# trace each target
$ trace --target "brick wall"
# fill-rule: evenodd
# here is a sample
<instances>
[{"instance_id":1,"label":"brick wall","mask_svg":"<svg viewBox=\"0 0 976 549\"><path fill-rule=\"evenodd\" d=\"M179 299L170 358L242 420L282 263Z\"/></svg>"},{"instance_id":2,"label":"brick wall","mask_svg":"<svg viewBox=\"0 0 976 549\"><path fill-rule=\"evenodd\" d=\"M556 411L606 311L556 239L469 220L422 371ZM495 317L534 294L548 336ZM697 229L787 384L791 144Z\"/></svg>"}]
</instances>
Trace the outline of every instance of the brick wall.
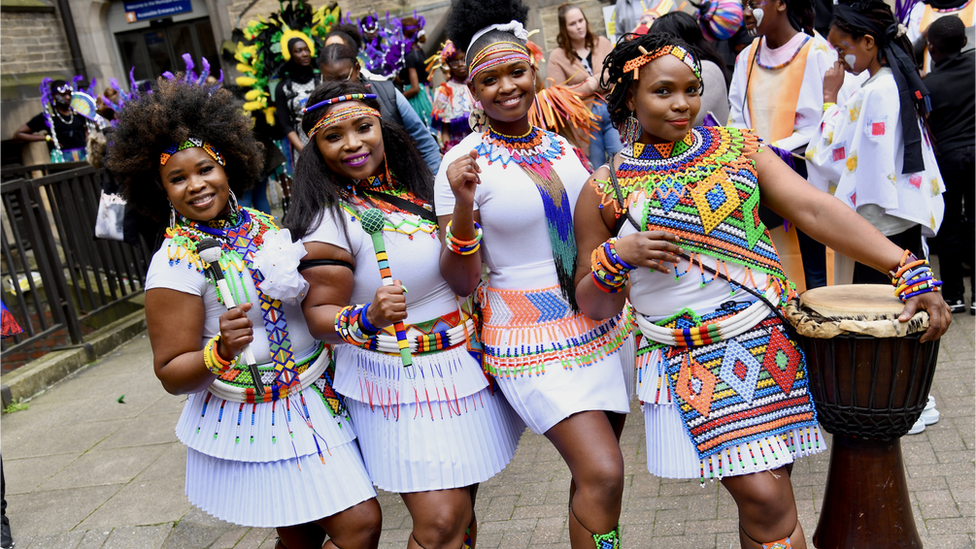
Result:
<instances>
[{"instance_id":1,"label":"brick wall","mask_svg":"<svg viewBox=\"0 0 976 549\"><path fill-rule=\"evenodd\" d=\"M71 70L71 58L61 19L57 13L19 13L1 12L0 17L0 74L4 75L67 70Z\"/></svg>"}]
</instances>

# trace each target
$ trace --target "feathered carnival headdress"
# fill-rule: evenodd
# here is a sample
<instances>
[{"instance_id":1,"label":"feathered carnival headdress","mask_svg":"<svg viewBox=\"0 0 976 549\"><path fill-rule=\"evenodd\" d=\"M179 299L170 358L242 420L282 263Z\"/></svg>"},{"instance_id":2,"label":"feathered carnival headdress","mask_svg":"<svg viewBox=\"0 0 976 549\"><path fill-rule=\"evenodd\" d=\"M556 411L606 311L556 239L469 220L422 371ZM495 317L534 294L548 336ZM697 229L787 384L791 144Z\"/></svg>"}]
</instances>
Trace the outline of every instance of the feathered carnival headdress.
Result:
<instances>
[{"instance_id":1,"label":"feathered carnival headdress","mask_svg":"<svg viewBox=\"0 0 976 549\"><path fill-rule=\"evenodd\" d=\"M362 51L364 68L374 74L386 77L395 76L405 65L406 55L410 52L413 44L413 39L406 37L403 25L402 19L391 15L387 11L385 25L381 24L380 18L373 12L362 16L357 22L364 40ZM366 34L375 34L371 40ZM419 32L413 35L415 39ZM422 16L418 21L423 22Z\"/></svg>"},{"instance_id":2,"label":"feathered carnival headdress","mask_svg":"<svg viewBox=\"0 0 976 549\"><path fill-rule=\"evenodd\" d=\"M435 70L445 67L451 62L451 58L458 52L458 48L454 47L454 43L449 40L441 45L441 49L436 53L427 58L424 62L427 68L427 80L433 78Z\"/></svg>"},{"instance_id":3,"label":"feathered carnival headdress","mask_svg":"<svg viewBox=\"0 0 976 549\"><path fill-rule=\"evenodd\" d=\"M301 0L284 0L279 3L280 10L266 18L259 16L257 20L250 20L244 29L235 29L234 34L238 40L234 58L238 61L237 69L245 75L236 79L237 85L250 89L245 94L246 101L244 108L255 116L257 112L263 112L269 125L273 125L275 108L270 94L270 83L280 77L280 72L291 59L288 43L294 39L301 39L307 44L314 59L317 50L324 46L324 38L336 23L340 21L341 11L336 1L313 10L310 4Z\"/></svg>"},{"instance_id":4,"label":"feathered carnival headdress","mask_svg":"<svg viewBox=\"0 0 976 549\"><path fill-rule=\"evenodd\" d=\"M70 104L72 110L87 119L89 123L100 128L109 125L108 121L96 113L95 89L97 84L94 78L87 89L80 89L79 83L85 78L80 75L75 75L70 82L66 82L56 89L59 94L70 91L72 96ZM44 78L39 87L45 120L54 149L51 154L51 160L56 163L65 161L53 122L54 100L52 85L55 81L50 78Z\"/></svg>"}]
</instances>

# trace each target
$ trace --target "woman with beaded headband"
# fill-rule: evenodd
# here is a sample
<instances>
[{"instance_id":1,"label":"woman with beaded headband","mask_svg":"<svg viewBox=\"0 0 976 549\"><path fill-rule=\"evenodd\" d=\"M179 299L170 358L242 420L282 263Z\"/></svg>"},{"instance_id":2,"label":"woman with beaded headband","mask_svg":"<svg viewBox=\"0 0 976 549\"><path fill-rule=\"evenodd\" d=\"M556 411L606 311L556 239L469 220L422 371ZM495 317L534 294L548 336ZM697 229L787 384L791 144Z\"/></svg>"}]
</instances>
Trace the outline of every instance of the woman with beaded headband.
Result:
<instances>
[{"instance_id":1,"label":"woman with beaded headband","mask_svg":"<svg viewBox=\"0 0 976 549\"><path fill-rule=\"evenodd\" d=\"M125 104L117 114L118 124L104 165L122 182L127 201L152 219L170 219L165 241L153 257L146 279L146 315L156 374L168 392L188 396L175 434L187 447L186 490L189 501L219 519L248 527L277 528L277 549L376 548L381 530L381 513L360 454L353 425L342 400L332 389L332 349L311 336L299 304L307 289L295 268L304 251L263 212L238 207L233 192L246 189L260 177L263 155L240 103L228 91L160 78L157 89Z\"/></svg>"},{"instance_id":2,"label":"woman with beaded headband","mask_svg":"<svg viewBox=\"0 0 976 549\"><path fill-rule=\"evenodd\" d=\"M382 119L376 96L356 81L326 81L311 97L302 125L314 145L298 164L293 205L286 222L309 251L299 268L311 287L302 305L313 334L324 341L349 344L336 346L336 390L343 395L355 423L366 466L376 487L400 494L411 514L413 526L407 548L472 548L477 534L474 505L477 485L501 471L512 458L524 425L501 396L493 392L481 368L475 321L438 272L438 225L432 209L432 174L403 128ZM410 354L405 360L401 348Z\"/></svg>"},{"instance_id":3,"label":"woman with beaded headband","mask_svg":"<svg viewBox=\"0 0 976 549\"><path fill-rule=\"evenodd\" d=\"M478 291L484 318L485 367L517 412L535 433L545 435L565 459L572 474L569 528L573 548L618 547L624 463L617 438L630 405L620 350L632 348L629 324L621 315L603 322L591 321L578 312L573 279L577 248L572 229L572 209L588 174L564 138L530 124L528 114L535 100L535 73L526 44L527 33L521 23L528 11L519 0L492 2L461 0L455 2L446 27L450 40L466 46L470 92L481 105L481 127L448 152L435 179L435 199L445 245L441 255L441 272L459 296ZM479 288L483 263L488 266L490 280Z\"/></svg>"},{"instance_id":4,"label":"woman with beaded headband","mask_svg":"<svg viewBox=\"0 0 976 549\"><path fill-rule=\"evenodd\" d=\"M825 449L808 389L805 360L780 318L780 306L796 292L784 273L768 231L757 216L761 202L828 245L879 270L892 270L892 278L908 278L915 290L897 289L906 304L899 320L907 322L919 307L928 310L932 323L922 340L940 338L952 319L926 263L899 249L848 207L805 182L749 130L721 127L691 127L701 103L700 65L683 42L667 34L650 34L618 45L608 57L603 80L613 87L607 103L616 124L635 118L637 137L616 156L612 173L606 166L596 170L575 209L580 258L577 273L577 295L581 310L594 319L617 315L629 293L638 327L638 398L643 402L649 471L659 477L720 479L738 505L741 547L751 549L807 547L798 519L788 470L795 458Z\"/></svg>"}]
</instances>

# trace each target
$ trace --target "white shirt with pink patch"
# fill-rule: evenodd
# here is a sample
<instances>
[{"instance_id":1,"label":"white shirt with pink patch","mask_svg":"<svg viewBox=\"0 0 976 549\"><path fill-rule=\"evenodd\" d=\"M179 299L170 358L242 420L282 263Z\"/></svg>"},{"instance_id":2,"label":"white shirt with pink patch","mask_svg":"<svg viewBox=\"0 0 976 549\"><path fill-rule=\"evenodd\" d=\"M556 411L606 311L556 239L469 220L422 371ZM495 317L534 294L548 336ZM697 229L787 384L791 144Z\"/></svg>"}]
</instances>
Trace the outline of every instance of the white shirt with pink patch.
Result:
<instances>
[{"instance_id":1,"label":"white shirt with pink patch","mask_svg":"<svg viewBox=\"0 0 976 549\"><path fill-rule=\"evenodd\" d=\"M837 197L867 219L885 235L894 235L919 223L925 236L934 236L942 223L944 209L942 194L945 188L928 135L920 125L924 168L921 172L903 173L904 140L899 110L898 89L890 69L885 66L860 86L844 103L832 106L824 113L818 132L811 141L806 153L809 171L808 181L816 187Z\"/></svg>"}]
</instances>

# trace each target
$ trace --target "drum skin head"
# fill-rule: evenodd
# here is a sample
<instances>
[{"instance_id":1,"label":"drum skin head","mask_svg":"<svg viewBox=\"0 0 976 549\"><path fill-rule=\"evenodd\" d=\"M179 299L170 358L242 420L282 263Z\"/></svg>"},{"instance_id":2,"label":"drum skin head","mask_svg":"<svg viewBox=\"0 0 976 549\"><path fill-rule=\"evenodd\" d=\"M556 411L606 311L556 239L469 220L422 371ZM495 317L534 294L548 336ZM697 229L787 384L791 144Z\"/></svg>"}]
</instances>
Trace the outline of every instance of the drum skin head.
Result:
<instances>
[{"instance_id":1,"label":"drum skin head","mask_svg":"<svg viewBox=\"0 0 976 549\"><path fill-rule=\"evenodd\" d=\"M889 285L869 284L823 286L806 291L800 297L801 305L814 311L827 318L863 320L894 319L904 310L904 305L894 294L894 288Z\"/></svg>"}]
</instances>

